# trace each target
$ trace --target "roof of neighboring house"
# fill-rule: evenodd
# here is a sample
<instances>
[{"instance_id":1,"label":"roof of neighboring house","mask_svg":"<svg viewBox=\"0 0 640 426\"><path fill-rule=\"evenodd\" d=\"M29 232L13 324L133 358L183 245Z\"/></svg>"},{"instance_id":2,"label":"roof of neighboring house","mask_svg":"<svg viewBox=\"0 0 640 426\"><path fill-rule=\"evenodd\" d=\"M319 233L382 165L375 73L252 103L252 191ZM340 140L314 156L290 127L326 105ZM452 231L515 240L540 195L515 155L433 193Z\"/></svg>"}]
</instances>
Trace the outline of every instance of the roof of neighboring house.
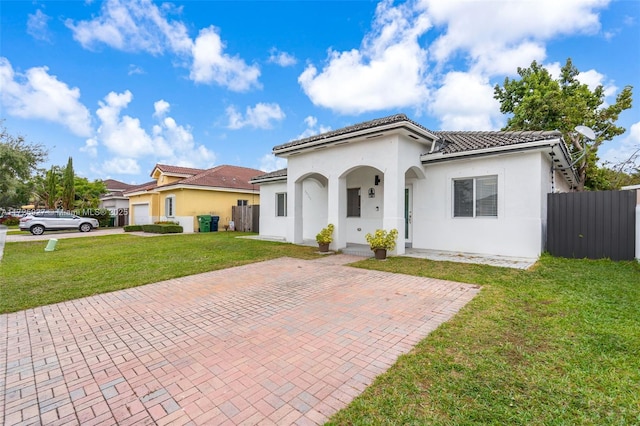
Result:
<instances>
[{"instance_id":1,"label":"roof of neighboring house","mask_svg":"<svg viewBox=\"0 0 640 426\"><path fill-rule=\"evenodd\" d=\"M117 180L111 179L105 179L107 180L103 180L103 182L108 190L112 191L115 190L125 190L133 187L137 185L128 184Z\"/></svg>"},{"instance_id":2,"label":"roof of neighboring house","mask_svg":"<svg viewBox=\"0 0 640 426\"><path fill-rule=\"evenodd\" d=\"M397 123L408 123L419 128L427 133L433 133L425 127L411 120L403 113L393 115L360 123L301 139L282 144L274 147L273 152L297 146L301 146L325 139L334 138L334 137L347 134L389 125Z\"/></svg>"},{"instance_id":3,"label":"roof of neighboring house","mask_svg":"<svg viewBox=\"0 0 640 426\"><path fill-rule=\"evenodd\" d=\"M170 174L191 175L195 175L206 170L204 169L190 168L186 167L166 165L162 164L156 164L150 175L153 175L153 172L157 169L165 173Z\"/></svg>"},{"instance_id":4,"label":"roof of neighboring house","mask_svg":"<svg viewBox=\"0 0 640 426\"><path fill-rule=\"evenodd\" d=\"M559 131L438 131L433 133L441 138L441 143L440 148L433 151L444 154L448 154L471 151L490 148L500 147L538 141L558 139L563 136Z\"/></svg>"},{"instance_id":5,"label":"roof of neighboring house","mask_svg":"<svg viewBox=\"0 0 640 426\"><path fill-rule=\"evenodd\" d=\"M203 186L236 189L252 190L256 189L250 182L251 179L262 171L255 169L229 165L223 165L202 171L199 173L176 182L161 186L161 188L179 185L184 185Z\"/></svg>"},{"instance_id":6,"label":"roof of neighboring house","mask_svg":"<svg viewBox=\"0 0 640 426\"><path fill-rule=\"evenodd\" d=\"M134 185L125 183L117 180L111 179L102 180L108 191L100 197L101 200L105 200L117 198L127 198L124 196L124 192L128 191L138 186L139 185Z\"/></svg>"},{"instance_id":7,"label":"roof of neighboring house","mask_svg":"<svg viewBox=\"0 0 640 426\"><path fill-rule=\"evenodd\" d=\"M149 182L135 187L124 192L127 194L143 191L171 189L177 186L190 186L220 188L242 190L259 190L250 182L253 177L263 172L255 169L229 165L222 165L209 169L203 170L161 165L157 165L154 170L164 167L163 171L170 173L184 173L190 175L173 183L158 186L156 181ZM198 171L198 173L185 173L185 170Z\"/></svg>"}]
</instances>

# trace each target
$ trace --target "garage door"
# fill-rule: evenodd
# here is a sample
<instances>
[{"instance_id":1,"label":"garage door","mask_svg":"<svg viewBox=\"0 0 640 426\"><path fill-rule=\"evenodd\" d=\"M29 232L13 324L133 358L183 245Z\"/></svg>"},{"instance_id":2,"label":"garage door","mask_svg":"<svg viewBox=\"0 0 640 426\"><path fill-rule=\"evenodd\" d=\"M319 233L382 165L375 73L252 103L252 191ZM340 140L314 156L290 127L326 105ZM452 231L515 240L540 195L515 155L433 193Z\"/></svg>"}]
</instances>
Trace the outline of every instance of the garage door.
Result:
<instances>
[{"instance_id":1,"label":"garage door","mask_svg":"<svg viewBox=\"0 0 640 426\"><path fill-rule=\"evenodd\" d=\"M133 206L133 214L134 224L139 225L148 224L152 223L149 215L149 204L139 204Z\"/></svg>"}]
</instances>

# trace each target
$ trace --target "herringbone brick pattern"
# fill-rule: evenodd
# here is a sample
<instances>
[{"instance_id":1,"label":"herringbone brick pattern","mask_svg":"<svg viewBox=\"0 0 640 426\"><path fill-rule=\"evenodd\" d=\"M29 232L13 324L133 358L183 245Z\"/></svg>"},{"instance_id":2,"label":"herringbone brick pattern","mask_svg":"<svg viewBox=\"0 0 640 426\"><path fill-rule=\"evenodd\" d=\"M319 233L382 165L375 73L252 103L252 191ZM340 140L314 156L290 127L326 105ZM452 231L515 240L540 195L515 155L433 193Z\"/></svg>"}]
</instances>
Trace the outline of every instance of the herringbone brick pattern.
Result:
<instances>
[{"instance_id":1,"label":"herringbone brick pattern","mask_svg":"<svg viewBox=\"0 0 640 426\"><path fill-rule=\"evenodd\" d=\"M359 258L341 255L310 261L285 258L206 273L0 316L0 417L5 425L188 424L263 424L320 424L362 392L368 384L429 333L452 316L478 293L478 286L353 268L341 265Z\"/></svg>"}]
</instances>

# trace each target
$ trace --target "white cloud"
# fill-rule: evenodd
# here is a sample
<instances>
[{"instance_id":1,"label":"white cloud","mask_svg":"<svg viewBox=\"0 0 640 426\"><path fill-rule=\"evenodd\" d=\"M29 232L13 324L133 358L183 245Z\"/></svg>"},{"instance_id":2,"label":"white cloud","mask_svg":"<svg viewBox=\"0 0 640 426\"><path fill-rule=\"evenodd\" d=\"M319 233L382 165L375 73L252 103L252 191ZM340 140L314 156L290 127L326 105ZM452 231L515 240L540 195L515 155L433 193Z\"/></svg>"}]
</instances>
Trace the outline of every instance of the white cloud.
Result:
<instances>
[{"instance_id":1,"label":"white cloud","mask_svg":"<svg viewBox=\"0 0 640 426\"><path fill-rule=\"evenodd\" d=\"M286 67L295 65L297 63L297 59L292 55L286 52L280 51L273 47L270 51L270 55L268 61L270 63L274 63L282 67Z\"/></svg>"},{"instance_id":2,"label":"white cloud","mask_svg":"<svg viewBox=\"0 0 640 426\"><path fill-rule=\"evenodd\" d=\"M435 25L445 27L447 31L434 42L430 51L438 62L445 62L457 52L467 53L472 61L486 72L504 71L504 56L508 54L523 59L529 57L539 60L545 59L543 42L559 35L580 33L593 34L600 30L600 24L597 10L607 6L610 0L547 0L534 2L514 0L507 0L495 3L480 1L450 0L445 2L437 0L423 0L423 5L427 10ZM490 58L503 57L498 67ZM528 59L528 63L513 65L512 73L519 66L526 66L532 61Z\"/></svg>"},{"instance_id":3,"label":"white cloud","mask_svg":"<svg viewBox=\"0 0 640 426\"><path fill-rule=\"evenodd\" d=\"M499 102L493 98L493 86L485 79L471 73L459 72L451 72L446 75L440 88L436 92L429 110L440 119L441 128L447 130L494 130L500 127L499 121L503 118L499 110Z\"/></svg>"},{"instance_id":4,"label":"white cloud","mask_svg":"<svg viewBox=\"0 0 640 426\"><path fill-rule=\"evenodd\" d=\"M220 85L225 86L234 91L244 91L248 90L252 87L259 87L258 78L261 72L257 66L249 66L241 59L237 57L232 57L222 52L225 46L215 28L210 27L201 30L192 48L193 61L193 65L191 69L190 78L197 83L210 83L214 82Z\"/></svg>"},{"instance_id":5,"label":"white cloud","mask_svg":"<svg viewBox=\"0 0 640 426\"><path fill-rule=\"evenodd\" d=\"M65 83L58 80L56 76L50 75L48 67L38 67L30 68L25 74L15 73L10 63L6 58L0 57L0 100L8 114L22 118L35 119L42 119L61 124L78 136L89 136L91 132L91 119L89 111L80 101L80 91L77 87L71 88Z\"/></svg>"},{"instance_id":6,"label":"white cloud","mask_svg":"<svg viewBox=\"0 0 640 426\"><path fill-rule=\"evenodd\" d=\"M260 158L260 164L259 169L266 172L270 172L282 169L287 167L287 163L286 159L280 158L271 153L272 154L266 154Z\"/></svg>"},{"instance_id":7,"label":"white cloud","mask_svg":"<svg viewBox=\"0 0 640 426\"><path fill-rule=\"evenodd\" d=\"M474 62L471 69L474 73L482 75L511 75L516 73L518 66L525 67L530 65L534 60L539 61L543 60L546 56L546 49L542 43L524 41L516 46L507 47L503 46L496 46L488 44L476 47L473 52L474 56Z\"/></svg>"},{"instance_id":8,"label":"white cloud","mask_svg":"<svg viewBox=\"0 0 640 426\"><path fill-rule=\"evenodd\" d=\"M130 90L119 94L112 91L105 97L96 113L101 121L101 125L96 133L96 139L117 157L117 164L131 164L136 159L143 157L150 157L160 162L176 165L194 167L211 167L216 159L215 153L204 146L196 144L191 128L177 124L175 119L166 115L170 110L170 104L164 100L160 100L154 103L154 117L160 121L152 127L151 135L142 127L139 119L121 114L134 98ZM87 141L86 149L91 144ZM127 163L123 159L132 160ZM112 171L104 169L107 173Z\"/></svg>"},{"instance_id":9,"label":"white cloud","mask_svg":"<svg viewBox=\"0 0 640 426\"><path fill-rule=\"evenodd\" d=\"M109 93L99 104L100 108L95 112L101 121L101 124L97 131L97 136L102 143L112 152L121 157L136 158L154 153L158 148L164 153L168 151L166 147L155 147L153 141L141 126L139 119L126 115L120 116L121 111L126 108L133 98L132 93L128 90L120 94L113 92Z\"/></svg>"},{"instance_id":10,"label":"white cloud","mask_svg":"<svg viewBox=\"0 0 640 426\"><path fill-rule=\"evenodd\" d=\"M168 19L168 15L181 11L169 3L163 3L161 7L148 0L108 0L102 6L100 15L90 20L75 22L69 19L64 24L73 31L73 36L84 48L93 49L103 44L119 50L136 52L142 51L157 55L170 52L178 56L176 63L190 67L190 78L197 83L218 84L235 91L246 91L253 87L260 87L258 80L261 71L254 65L247 65L243 59L224 53L225 46L216 29L212 26L202 29L196 39L192 40L187 31L187 27L183 22ZM130 74L140 72L140 68L130 68Z\"/></svg>"},{"instance_id":11,"label":"white cloud","mask_svg":"<svg viewBox=\"0 0 640 426\"><path fill-rule=\"evenodd\" d=\"M268 129L273 127L273 121L280 121L284 119L286 115L281 109L279 105L275 103L259 103L252 107L247 107L244 118L233 106L229 106L226 110L229 122L228 128L233 129L239 129L248 126L255 128Z\"/></svg>"},{"instance_id":12,"label":"white cloud","mask_svg":"<svg viewBox=\"0 0 640 426\"><path fill-rule=\"evenodd\" d=\"M329 59L320 72L313 64L309 64L297 80L306 94L315 105L324 107L346 114L357 114L370 111L402 107L418 107L424 103L428 94L426 61L428 53L419 46L418 39L431 26L425 15L421 15L408 4L393 7L390 1L383 1L378 5L372 31L363 41L361 48L342 52L329 50Z\"/></svg>"},{"instance_id":13,"label":"white cloud","mask_svg":"<svg viewBox=\"0 0 640 426\"><path fill-rule=\"evenodd\" d=\"M186 26L182 22L166 20L165 14L174 10L169 7L165 7L161 10L149 0L108 0L103 4L100 15L91 20L75 23L70 19L65 20L65 25L72 30L74 39L86 48L91 49L100 44L105 44L113 48L128 51L144 51L154 54L161 54L168 49L174 52L188 52L192 44L187 32Z\"/></svg>"},{"instance_id":14,"label":"white cloud","mask_svg":"<svg viewBox=\"0 0 640 426\"><path fill-rule=\"evenodd\" d=\"M130 64L129 67L128 75L143 74L145 74L145 71L140 67L136 65L132 64Z\"/></svg>"},{"instance_id":15,"label":"white cloud","mask_svg":"<svg viewBox=\"0 0 640 426\"><path fill-rule=\"evenodd\" d=\"M321 125L317 127L317 118L313 116L308 116L303 120L307 127L304 131L295 138L295 140L302 139L312 136L330 131L332 127Z\"/></svg>"},{"instance_id":16,"label":"white cloud","mask_svg":"<svg viewBox=\"0 0 640 426\"><path fill-rule=\"evenodd\" d=\"M170 104L164 100L160 100L154 103L154 117L163 117L169 112L170 108Z\"/></svg>"},{"instance_id":17,"label":"white cloud","mask_svg":"<svg viewBox=\"0 0 640 426\"><path fill-rule=\"evenodd\" d=\"M111 159L104 161L101 167L101 171L100 173L104 174L105 173L110 175L113 174L127 174L136 175L142 172L137 161L131 158L126 158L116 157Z\"/></svg>"},{"instance_id":18,"label":"white cloud","mask_svg":"<svg viewBox=\"0 0 640 426\"><path fill-rule=\"evenodd\" d=\"M27 24L27 33L37 40L45 41L50 42L51 34L48 27L48 22L51 18L45 14L41 10L37 10L35 14L29 14Z\"/></svg>"},{"instance_id":19,"label":"white cloud","mask_svg":"<svg viewBox=\"0 0 640 426\"><path fill-rule=\"evenodd\" d=\"M85 152L89 154L89 156L93 158L97 157L98 141L94 138L90 138L85 141L85 145L79 149L81 152Z\"/></svg>"},{"instance_id":20,"label":"white cloud","mask_svg":"<svg viewBox=\"0 0 640 426\"><path fill-rule=\"evenodd\" d=\"M601 148L600 151L602 151L599 155L601 159L600 163L607 163L611 167L625 163L623 169L625 172L631 172L636 168L640 167L640 121L631 125L626 136L621 141L617 147L611 148L605 150ZM603 148L615 141L611 141L602 145Z\"/></svg>"},{"instance_id":21,"label":"white cloud","mask_svg":"<svg viewBox=\"0 0 640 426\"><path fill-rule=\"evenodd\" d=\"M583 84L587 85L591 91L595 90L599 86L603 86L604 92L605 97L607 97L615 95L618 89L613 83L607 80L606 76L600 73L593 69L582 72L579 73L576 78Z\"/></svg>"}]
</instances>

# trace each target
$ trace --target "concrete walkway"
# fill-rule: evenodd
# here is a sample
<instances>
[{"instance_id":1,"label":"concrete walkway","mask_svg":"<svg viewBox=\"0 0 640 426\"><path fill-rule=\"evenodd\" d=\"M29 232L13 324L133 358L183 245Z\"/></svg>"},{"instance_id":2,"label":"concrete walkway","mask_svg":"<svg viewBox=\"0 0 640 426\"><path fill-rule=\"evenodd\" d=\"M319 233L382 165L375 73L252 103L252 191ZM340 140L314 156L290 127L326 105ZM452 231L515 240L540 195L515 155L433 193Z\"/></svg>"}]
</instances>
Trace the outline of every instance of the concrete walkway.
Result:
<instances>
[{"instance_id":1,"label":"concrete walkway","mask_svg":"<svg viewBox=\"0 0 640 426\"><path fill-rule=\"evenodd\" d=\"M284 258L186 277L0 316L0 418L5 425L37 424L94 425L98 424L287 425L320 424L346 405L403 354L458 311L479 292L478 286L347 267L343 265L361 258L344 255L331 255L312 261Z\"/></svg>"}]
</instances>

